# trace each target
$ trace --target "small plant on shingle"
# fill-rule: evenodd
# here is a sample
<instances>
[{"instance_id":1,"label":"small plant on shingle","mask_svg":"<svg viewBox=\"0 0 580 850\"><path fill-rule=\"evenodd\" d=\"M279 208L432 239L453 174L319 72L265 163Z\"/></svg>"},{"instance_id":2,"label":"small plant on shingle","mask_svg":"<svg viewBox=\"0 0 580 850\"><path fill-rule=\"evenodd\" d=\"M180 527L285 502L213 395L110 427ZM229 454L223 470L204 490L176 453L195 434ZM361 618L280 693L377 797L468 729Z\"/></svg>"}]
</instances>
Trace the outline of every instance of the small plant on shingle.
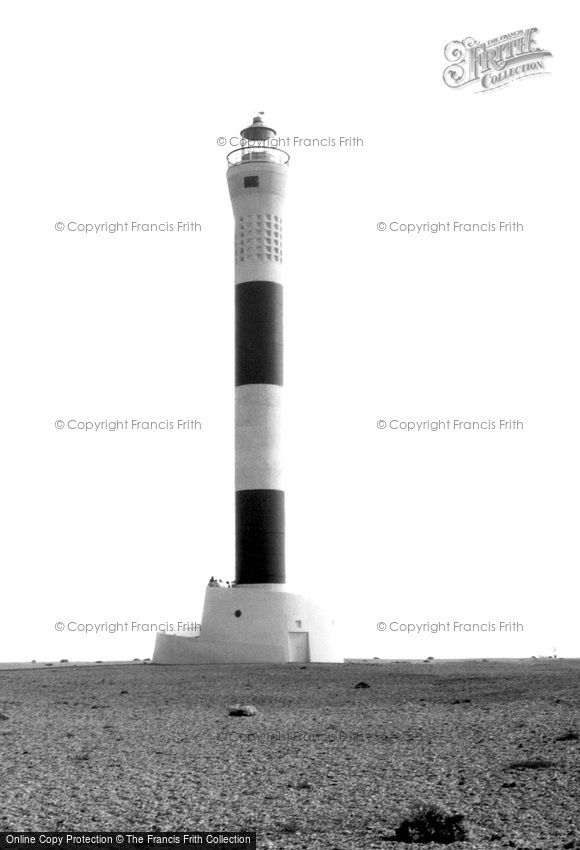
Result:
<instances>
[{"instance_id":1,"label":"small plant on shingle","mask_svg":"<svg viewBox=\"0 0 580 850\"><path fill-rule=\"evenodd\" d=\"M404 843L423 844L431 842L447 845L457 841L464 841L468 836L462 824L464 816L460 814L449 814L436 805L424 804L419 804L408 817L403 820L395 832L395 840Z\"/></svg>"}]
</instances>

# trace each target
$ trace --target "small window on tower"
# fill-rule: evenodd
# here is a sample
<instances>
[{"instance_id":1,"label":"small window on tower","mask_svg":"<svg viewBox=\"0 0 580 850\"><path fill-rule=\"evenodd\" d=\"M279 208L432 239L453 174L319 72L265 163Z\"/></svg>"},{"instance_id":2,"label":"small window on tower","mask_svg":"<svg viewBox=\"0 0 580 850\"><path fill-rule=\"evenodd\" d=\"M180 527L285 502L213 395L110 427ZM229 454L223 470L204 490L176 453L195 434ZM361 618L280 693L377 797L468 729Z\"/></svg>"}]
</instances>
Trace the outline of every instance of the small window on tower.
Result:
<instances>
[{"instance_id":1,"label":"small window on tower","mask_svg":"<svg viewBox=\"0 0 580 850\"><path fill-rule=\"evenodd\" d=\"M244 188L259 187L259 176L244 176Z\"/></svg>"}]
</instances>

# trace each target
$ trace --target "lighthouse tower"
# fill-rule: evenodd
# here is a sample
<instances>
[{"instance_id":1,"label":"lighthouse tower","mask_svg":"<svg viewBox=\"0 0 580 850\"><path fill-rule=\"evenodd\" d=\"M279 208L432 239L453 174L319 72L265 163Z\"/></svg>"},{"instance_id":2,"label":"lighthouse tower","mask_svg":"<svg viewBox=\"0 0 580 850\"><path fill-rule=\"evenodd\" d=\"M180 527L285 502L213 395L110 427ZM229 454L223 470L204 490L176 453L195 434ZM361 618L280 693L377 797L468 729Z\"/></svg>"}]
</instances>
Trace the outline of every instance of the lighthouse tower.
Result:
<instances>
[{"instance_id":1,"label":"lighthouse tower","mask_svg":"<svg viewBox=\"0 0 580 850\"><path fill-rule=\"evenodd\" d=\"M276 133L265 126L260 115L241 134L247 146L229 154L227 180L235 218L235 452L236 526L236 584L270 590L285 583L284 510L281 451L281 411L283 376L283 221L282 214L289 158L286 153L268 145Z\"/></svg>"},{"instance_id":2,"label":"lighthouse tower","mask_svg":"<svg viewBox=\"0 0 580 850\"><path fill-rule=\"evenodd\" d=\"M287 591L285 563L285 515L281 433L283 370L283 211L289 156L272 143L276 132L264 124L261 112L241 134L243 146L228 155L227 181L235 219L235 456L236 578L234 587L207 586L200 634L193 636L158 634L153 659L155 663L190 663L342 661L337 652L333 620L310 599Z\"/></svg>"}]
</instances>

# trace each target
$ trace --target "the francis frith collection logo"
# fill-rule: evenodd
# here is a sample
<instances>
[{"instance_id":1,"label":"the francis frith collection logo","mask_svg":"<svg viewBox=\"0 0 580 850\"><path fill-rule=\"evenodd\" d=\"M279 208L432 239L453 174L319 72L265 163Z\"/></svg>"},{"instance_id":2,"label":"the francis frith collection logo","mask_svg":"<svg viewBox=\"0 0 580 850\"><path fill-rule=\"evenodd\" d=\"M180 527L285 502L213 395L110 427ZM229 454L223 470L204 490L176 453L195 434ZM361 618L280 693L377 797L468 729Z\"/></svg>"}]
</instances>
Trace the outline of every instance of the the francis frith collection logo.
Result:
<instances>
[{"instance_id":1,"label":"the francis frith collection logo","mask_svg":"<svg viewBox=\"0 0 580 850\"><path fill-rule=\"evenodd\" d=\"M473 84L475 92L480 93L495 90L523 78L548 73L544 61L553 54L537 46L535 39L537 28L528 28L482 42L468 36L462 41L453 41L447 44L444 50L445 59L451 63L444 71L443 79L448 87L459 88Z\"/></svg>"}]
</instances>

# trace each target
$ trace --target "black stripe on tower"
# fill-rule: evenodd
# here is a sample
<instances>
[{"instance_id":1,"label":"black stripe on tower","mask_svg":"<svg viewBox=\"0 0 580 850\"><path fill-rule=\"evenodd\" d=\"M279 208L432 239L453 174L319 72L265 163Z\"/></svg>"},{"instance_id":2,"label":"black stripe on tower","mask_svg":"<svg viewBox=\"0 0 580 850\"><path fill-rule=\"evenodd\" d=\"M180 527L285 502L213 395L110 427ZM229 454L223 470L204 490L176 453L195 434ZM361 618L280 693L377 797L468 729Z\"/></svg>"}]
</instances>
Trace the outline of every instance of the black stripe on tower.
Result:
<instances>
[{"instance_id":1,"label":"black stripe on tower","mask_svg":"<svg viewBox=\"0 0 580 850\"><path fill-rule=\"evenodd\" d=\"M277 490L241 490L236 492L236 584L273 583L285 583L284 508L284 492Z\"/></svg>"},{"instance_id":2,"label":"black stripe on tower","mask_svg":"<svg viewBox=\"0 0 580 850\"><path fill-rule=\"evenodd\" d=\"M283 385L283 289L281 284L268 281L248 281L235 285L235 334L236 386L251 384ZM236 582L240 584L285 583L284 503L284 491L270 489L256 489L236 491Z\"/></svg>"},{"instance_id":3,"label":"black stripe on tower","mask_svg":"<svg viewBox=\"0 0 580 850\"><path fill-rule=\"evenodd\" d=\"M283 289L281 284L268 281L249 281L235 285L235 340L236 386L247 384L283 384Z\"/></svg>"}]
</instances>

